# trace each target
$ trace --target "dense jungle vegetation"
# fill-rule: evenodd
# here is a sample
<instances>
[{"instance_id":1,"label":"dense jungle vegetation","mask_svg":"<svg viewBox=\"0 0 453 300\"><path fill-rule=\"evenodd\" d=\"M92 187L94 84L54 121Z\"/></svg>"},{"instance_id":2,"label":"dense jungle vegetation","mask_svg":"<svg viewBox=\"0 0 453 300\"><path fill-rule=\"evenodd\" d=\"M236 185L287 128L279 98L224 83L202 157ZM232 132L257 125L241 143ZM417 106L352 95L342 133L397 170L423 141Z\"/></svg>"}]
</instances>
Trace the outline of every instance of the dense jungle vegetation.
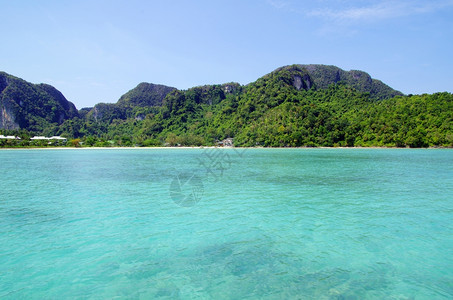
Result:
<instances>
[{"instance_id":1,"label":"dense jungle vegetation","mask_svg":"<svg viewBox=\"0 0 453 300\"><path fill-rule=\"evenodd\" d=\"M27 115L23 116L32 125L0 130L0 134L21 136L23 141L0 140L0 146L27 146L27 138L35 134L60 135L69 138L69 145L98 146L190 146L213 145L226 138L234 138L234 146L299 147L335 146L362 147L428 147L432 146L453 147L453 95L447 92L421 95L404 95L361 71L344 71L333 66L311 65L295 65L281 68L245 86L233 83L195 87L184 91L165 86L142 83L121 97L117 103L101 103L92 108L82 109L68 117L63 118L52 112L59 110L39 104L46 112L37 115L30 110L22 109Z\"/></svg>"}]
</instances>

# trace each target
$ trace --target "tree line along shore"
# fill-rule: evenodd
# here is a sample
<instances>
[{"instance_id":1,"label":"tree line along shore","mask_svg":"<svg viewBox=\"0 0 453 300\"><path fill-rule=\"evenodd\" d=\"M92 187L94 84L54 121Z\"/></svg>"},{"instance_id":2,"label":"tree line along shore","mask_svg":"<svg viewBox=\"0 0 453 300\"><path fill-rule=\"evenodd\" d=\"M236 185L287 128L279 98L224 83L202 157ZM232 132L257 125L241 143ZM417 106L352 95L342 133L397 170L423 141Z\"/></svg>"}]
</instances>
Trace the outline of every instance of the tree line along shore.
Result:
<instances>
[{"instance_id":1,"label":"tree line along shore","mask_svg":"<svg viewBox=\"0 0 453 300\"><path fill-rule=\"evenodd\" d=\"M200 86L184 90L154 84L142 83L122 96L116 103L100 103L91 108L76 109L55 89L46 85L33 85L16 78L8 77L2 91L3 111L11 114L1 120L0 134L7 136L17 136L21 139L0 139L0 147L51 147L56 146L87 147L134 147L217 146L230 138L234 147L399 147L404 148L453 147L453 95L447 92L418 95L404 95L361 71L344 71L334 66L314 65L293 65L280 68L247 85L233 83ZM66 141L32 140L35 135L52 137L57 136L67 139Z\"/></svg>"}]
</instances>

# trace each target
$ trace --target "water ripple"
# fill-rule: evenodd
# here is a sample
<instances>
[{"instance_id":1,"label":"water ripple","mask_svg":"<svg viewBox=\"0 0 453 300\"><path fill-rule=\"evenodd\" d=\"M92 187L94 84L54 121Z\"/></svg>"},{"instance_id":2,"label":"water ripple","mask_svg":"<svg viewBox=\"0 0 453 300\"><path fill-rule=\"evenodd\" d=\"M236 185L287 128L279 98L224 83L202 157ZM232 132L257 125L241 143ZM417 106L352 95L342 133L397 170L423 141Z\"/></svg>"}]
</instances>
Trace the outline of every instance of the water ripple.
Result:
<instances>
[{"instance_id":1,"label":"water ripple","mask_svg":"<svg viewBox=\"0 0 453 300\"><path fill-rule=\"evenodd\" d=\"M448 150L357 149L249 149L235 158L221 176L214 178L200 164L200 158L206 159L202 149L149 149L145 150L112 150L16 151L0 152L2 178L0 189L0 299L32 298L258 299L414 299L448 299L453 297L452 225L453 213L453 152ZM200 200L190 207L180 206L172 200L170 190L172 180L181 172L198 174L205 190ZM237 154L231 149L218 149L232 156Z\"/></svg>"}]
</instances>

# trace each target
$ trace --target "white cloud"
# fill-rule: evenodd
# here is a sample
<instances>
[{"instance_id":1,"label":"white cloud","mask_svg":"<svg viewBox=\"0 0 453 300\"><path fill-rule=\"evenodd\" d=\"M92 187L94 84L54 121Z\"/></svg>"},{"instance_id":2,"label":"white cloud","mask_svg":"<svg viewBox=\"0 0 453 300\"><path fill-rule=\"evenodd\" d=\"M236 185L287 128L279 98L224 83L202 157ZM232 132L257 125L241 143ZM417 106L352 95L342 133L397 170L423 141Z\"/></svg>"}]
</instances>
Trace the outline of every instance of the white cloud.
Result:
<instances>
[{"instance_id":1,"label":"white cloud","mask_svg":"<svg viewBox=\"0 0 453 300\"><path fill-rule=\"evenodd\" d=\"M281 0L267 0L267 3L274 7L274 8L281 9L289 6L289 3L287 1Z\"/></svg>"},{"instance_id":2,"label":"white cloud","mask_svg":"<svg viewBox=\"0 0 453 300\"><path fill-rule=\"evenodd\" d=\"M417 14L424 14L439 10L446 7L453 6L453 0L429 1L388 1L386 0L372 5L357 7L353 7L341 9L318 8L307 12L306 15L312 17L320 17L332 21L350 22L361 21L373 21L412 15Z\"/></svg>"},{"instance_id":3,"label":"white cloud","mask_svg":"<svg viewBox=\"0 0 453 300\"><path fill-rule=\"evenodd\" d=\"M379 4L381 5L377 5L369 7L351 8L342 10L320 9L312 11L306 14L310 16L321 17L329 19L338 20L361 20L380 19L385 18L394 17L399 15L401 10L395 8L390 6Z\"/></svg>"}]
</instances>

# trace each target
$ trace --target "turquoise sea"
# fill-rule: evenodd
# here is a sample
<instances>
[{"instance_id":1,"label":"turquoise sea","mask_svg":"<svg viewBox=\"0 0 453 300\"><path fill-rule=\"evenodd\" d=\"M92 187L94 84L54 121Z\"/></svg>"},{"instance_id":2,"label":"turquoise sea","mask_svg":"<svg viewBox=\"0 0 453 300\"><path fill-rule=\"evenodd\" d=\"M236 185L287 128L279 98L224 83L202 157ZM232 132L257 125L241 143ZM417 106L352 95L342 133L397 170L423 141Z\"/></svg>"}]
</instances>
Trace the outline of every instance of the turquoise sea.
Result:
<instances>
[{"instance_id":1,"label":"turquoise sea","mask_svg":"<svg viewBox=\"0 0 453 300\"><path fill-rule=\"evenodd\" d=\"M453 299L453 150L443 149L97 149L56 150L5 150L0 152L0 299L402 299Z\"/></svg>"}]
</instances>

